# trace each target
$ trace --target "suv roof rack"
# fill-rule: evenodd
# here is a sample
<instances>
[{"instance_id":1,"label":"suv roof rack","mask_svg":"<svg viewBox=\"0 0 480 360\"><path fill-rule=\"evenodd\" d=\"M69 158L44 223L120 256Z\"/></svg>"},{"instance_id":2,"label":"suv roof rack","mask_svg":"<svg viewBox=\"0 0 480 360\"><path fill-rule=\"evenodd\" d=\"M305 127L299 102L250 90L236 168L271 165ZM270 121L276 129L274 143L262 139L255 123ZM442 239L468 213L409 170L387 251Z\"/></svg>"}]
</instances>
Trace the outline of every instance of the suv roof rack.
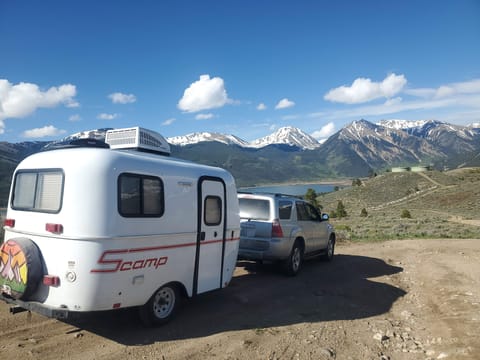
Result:
<instances>
[{"instance_id":1,"label":"suv roof rack","mask_svg":"<svg viewBox=\"0 0 480 360\"><path fill-rule=\"evenodd\" d=\"M299 195L284 194L282 193L268 192L262 191L264 192L258 191L260 192L250 191L237 191L238 194L249 194L268 195L272 195L276 197L288 197L302 199L303 201L303 196Z\"/></svg>"}]
</instances>

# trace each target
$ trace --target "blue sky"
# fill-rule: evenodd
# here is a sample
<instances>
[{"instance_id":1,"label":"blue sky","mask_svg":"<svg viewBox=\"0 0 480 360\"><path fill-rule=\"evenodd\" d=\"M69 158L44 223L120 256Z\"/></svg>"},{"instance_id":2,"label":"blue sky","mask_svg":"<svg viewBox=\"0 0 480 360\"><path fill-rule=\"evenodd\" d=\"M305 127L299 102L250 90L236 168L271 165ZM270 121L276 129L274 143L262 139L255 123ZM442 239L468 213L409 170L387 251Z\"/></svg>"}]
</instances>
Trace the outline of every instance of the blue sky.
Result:
<instances>
[{"instance_id":1,"label":"blue sky","mask_svg":"<svg viewBox=\"0 0 480 360\"><path fill-rule=\"evenodd\" d=\"M203 131L233 134L249 141L265 136L283 126L296 126L319 139L326 138L350 122L362 118L374 122L384 119L402 119L411 120L434 119L462 125L480 122L480 0L432 1L356 1L259 1L173 1L31 1L0 1L0 141L12 142L57 139L74 132L98 128L140 126L152 129L168 137Z\"/></svg>"}]
</instances>

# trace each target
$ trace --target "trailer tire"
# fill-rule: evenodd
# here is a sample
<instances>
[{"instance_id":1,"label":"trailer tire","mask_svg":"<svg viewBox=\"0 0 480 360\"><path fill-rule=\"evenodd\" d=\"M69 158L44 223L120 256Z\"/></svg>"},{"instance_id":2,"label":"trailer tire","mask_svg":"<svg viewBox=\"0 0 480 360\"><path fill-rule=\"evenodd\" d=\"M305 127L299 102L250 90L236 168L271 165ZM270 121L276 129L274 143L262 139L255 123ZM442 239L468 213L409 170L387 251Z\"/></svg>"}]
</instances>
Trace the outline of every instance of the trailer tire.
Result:
<instances>
[{"instance_id":1,"label":"trailer tire","mask_svg":"<svg viewBox=\"0 0 480 360\"><path fill-rule=\"evenodd\" d=\"M42 258L38 246L31 240L27 238L14 238L6 241L0 247L0 290L4 293L16 300L27 300L36 290L44 275Z\"/></svg>"},{"instance_id":2,"label":"trailer tire","mask_svg":"<svg viewBox=\"0 0 480 360\"><path fill-rule=\"evenodd\" d=\"M180 302L180 293L177 285L173 284L166 284L156 291L145 305L141 306L139 310L141 322L148 327L163 325L170 321L176 314L178 310Z\"/></svg>"}]
</instances>

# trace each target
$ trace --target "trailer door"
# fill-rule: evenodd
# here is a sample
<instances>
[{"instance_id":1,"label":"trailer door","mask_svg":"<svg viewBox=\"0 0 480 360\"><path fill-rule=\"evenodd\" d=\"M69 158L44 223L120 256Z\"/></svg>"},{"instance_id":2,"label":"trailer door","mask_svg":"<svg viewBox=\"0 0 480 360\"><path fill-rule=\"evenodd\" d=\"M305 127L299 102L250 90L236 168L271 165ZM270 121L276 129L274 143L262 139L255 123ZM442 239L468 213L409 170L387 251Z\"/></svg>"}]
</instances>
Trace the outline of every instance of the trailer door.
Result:
<instances>
[{"instance_id":1,"label":"trailer door","mask_svg":"<svg viewBox=\"0 0 480 360\"><path fill-rule=\"evenodd\" d=\"M222 179L213 177L204 176L199 179L198 192L198 204L199 208L196 261L194 280L194 294L201 293L211 290L222 288L223 260L225 248L226 200L225 185Z\"/></svg>"}]
</instances>

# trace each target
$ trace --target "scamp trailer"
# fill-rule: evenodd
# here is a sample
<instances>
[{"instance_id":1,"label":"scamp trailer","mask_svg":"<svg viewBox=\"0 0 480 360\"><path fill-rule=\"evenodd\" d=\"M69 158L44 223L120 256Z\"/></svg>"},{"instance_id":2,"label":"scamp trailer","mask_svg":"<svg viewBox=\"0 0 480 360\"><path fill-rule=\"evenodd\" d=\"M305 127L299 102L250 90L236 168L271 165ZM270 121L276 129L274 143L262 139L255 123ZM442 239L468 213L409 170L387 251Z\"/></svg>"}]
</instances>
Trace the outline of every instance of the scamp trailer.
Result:
<instances>
[{"instance_id":1,"label":"scamp trailer","mask_svg":"<svg viewBox=\"0 0 480 360\"><path fill-rule=\"evenodd\" d=\"M111 310L129 307L139 307L141 320L148 325L157 325L167 322L175 313L181 299L228 286L234 272L239 245L239 210L235 183L232 175L223 169L201 165L169 157L170 146L161 135L139 127L107 131L105 141L79 139L30 156L23 160L14 172L4 228L6 237L0 248L0 298L13 305L11 312L31 310L50 317L65 319L83 312Z\"/></svg>"}]
</instances>

